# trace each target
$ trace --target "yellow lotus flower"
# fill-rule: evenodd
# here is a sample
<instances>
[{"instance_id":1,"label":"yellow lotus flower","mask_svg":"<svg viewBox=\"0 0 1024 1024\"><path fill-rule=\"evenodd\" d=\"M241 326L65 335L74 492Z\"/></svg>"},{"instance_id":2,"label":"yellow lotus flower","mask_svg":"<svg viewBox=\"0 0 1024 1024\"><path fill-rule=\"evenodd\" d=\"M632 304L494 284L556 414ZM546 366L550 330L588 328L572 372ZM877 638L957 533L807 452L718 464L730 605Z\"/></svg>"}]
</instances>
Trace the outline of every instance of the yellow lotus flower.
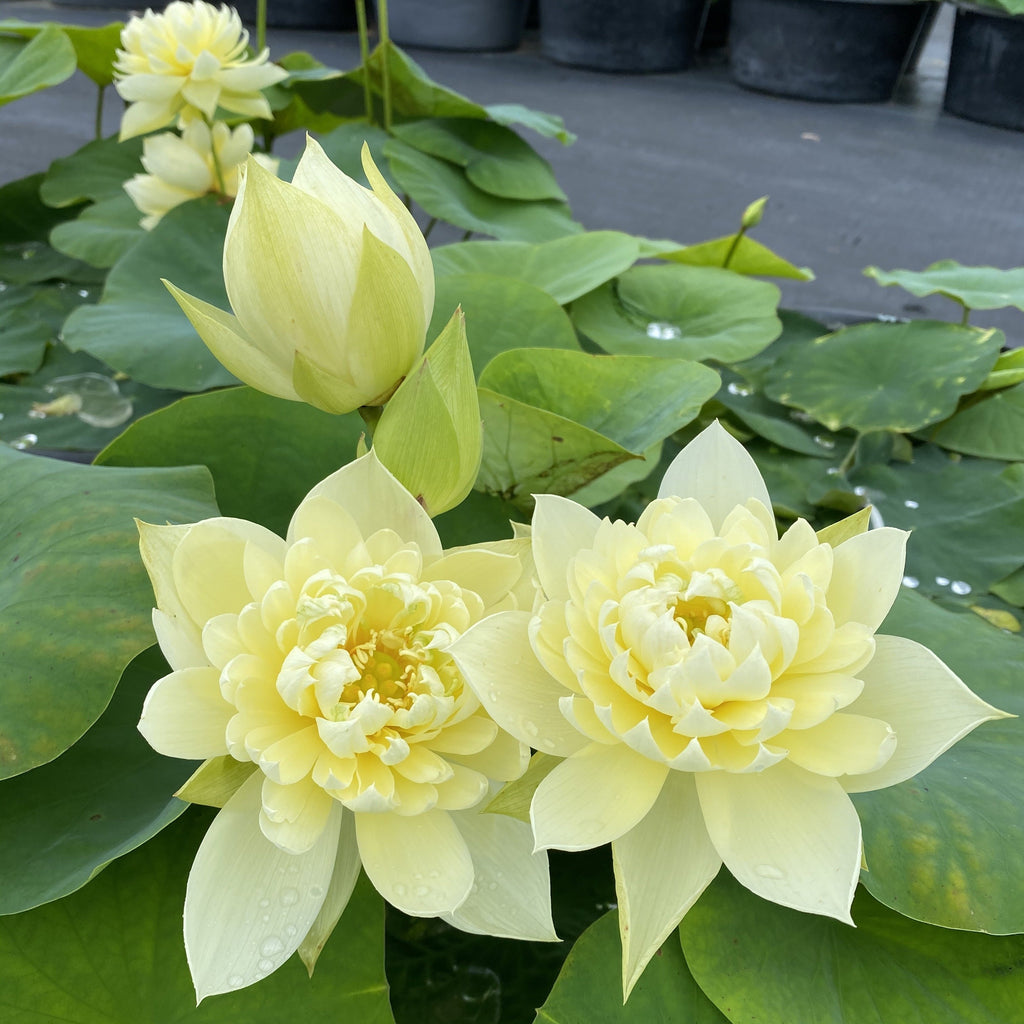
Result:
<instances>
[{"instance_id":1,"label":"yellow lotus flower","mask_svg":"<svg viewBox=\"0 0 1024 1024\"><path fill-rule=\"evenodd\" d=\"M199 998L251 984L280 966L303 942L317 950L335 926L361 867L385 899L411 916L438 916L467 931L519 938L552 939L546 857L535 853L527 824L479 812L494 784L523 774L529 750L491 720L444 649L463 631L493 609L515 607L523 543L515 540L443 551L431 520L370 452L317 485L297 508L285 540L245 520L217 518L186 526L140 526L142 554L158 600L153 619L160 645L173 671L152 686L138 728L155 749L170 756L208 759L214 773L223 771L224 754L252 771L220 811L202 842L189 877L184 914L186 951Z\"/></svg>"},{"instance_id":2,"label":"yellow lotus flower","mask_svg":"<svg viewBox=\"0 0 1024 1024\"><path fill-rule=\"evenodd\" d=\"M122 140L162 128L178 118L182 127L200 115L212 121L218 106L247 118L271 118L271 109L261 90L287 77L287 71L268 63L268 49L251 59L246 56L248 36L236 11L224 5L218 8L201 0L191 3L175 0L159 15L148 8L144 15L132 17L124 27L115 62L115 89L130 105L123 116L120 136Z\"/></svg>"},{"instance_id":3,"label":"yellow lotus flower","mask_svg":"<svg viewBox=\"0 0 1024 1024\"><path fill-rule=\"evenodd\" d=\"M232 130L223 122L215 122L211 128L201 121L193 121L179 134L168 132L146 138L143 143L142 165L148 173L136 175L124 184L124 188L140 211L146 215L139 223L147 230L151 230L169 210L189 200L220 190L217 174L218 163L223 181L223 195L234 196L238 189L239 169L251 152L255 136L250 125L243 124ZM258 153L254 158L271 173L275 173L278 160Z\"/></svg>"},{"instance_id":4,"label":"yellow lotus flower","mask_svg":"<svg viewBox=\"0 0 1024 1024\"><path fill-rule=\"evenodd\" d=\"M536 612L502 611L468 630L451 649L464 675L501 726L542 751L566 757L535 790L530 813L538 849L582 850L612 842L623 952L623 988L627 996L648 961L724 864L744 886L774 903L852 923L848 914L861 867L861 828L848 793L879 789L907 780L982 721L1003 716L971 692L931 651L905 638L875 635L902 585L906 533L888 527L860 533L856 522L820 537L801 519L779 538L764 481L742 446L715 422L672 462L656 499L635 524L603 520L566 498L538 495L532 530L534 558L545 601Z\"/></svg>"},{"instance_id":5,"label":"yellow lotus flower","mask_svg":"<svg viewBox=\"0 0 1024 1024\"><path fill-rule=\"evenodd\" d=\"M362 187L333 165L317 143L309 138L291 184L280 181L250 159L228 226L224 248L224 280L234 316L167 285L205 343L228 370L253 387L278 397L305 401L329 412L344 413L365 405L383 405L421 354L434 302L434 276L429 251L415 220L384 180L364 145L362 163L372 189Z\"/></svg>"}]
</instances>

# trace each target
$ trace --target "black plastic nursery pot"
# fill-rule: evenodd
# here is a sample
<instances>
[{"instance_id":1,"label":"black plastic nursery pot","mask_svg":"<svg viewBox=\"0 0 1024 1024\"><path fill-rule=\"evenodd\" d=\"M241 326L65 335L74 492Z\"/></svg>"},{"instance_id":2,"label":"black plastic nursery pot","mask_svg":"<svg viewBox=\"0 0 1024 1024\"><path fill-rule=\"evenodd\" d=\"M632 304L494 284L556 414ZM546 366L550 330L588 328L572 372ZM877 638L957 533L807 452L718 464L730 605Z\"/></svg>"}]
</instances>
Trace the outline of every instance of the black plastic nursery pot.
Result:
<instances>
[{"instance_id":1,"label":"black plastic nursery pot","mask_svg":"<svg viewBox=\"0 0 1024 1024\"><path fill-rule=\"evenodd\" d=\"M404 46L463 51L495 51L516 49L520 44L529 0L388 0L389 33L394 42Z\"/></svg>"},{"instance_id":2,"label":"black plastic nursery pot","mask_svg":"<svg viewBox=\"0 0 1024 1024\"><path fill-rule=\"evenodd\" d=\"M348 31L356 29L355 6L353 0L267 0L267 26L277 28L300 28ZM235 6L245 25L255 25L257 13L257 0L230 0L231 6Z\"/></svg>"},{"instance_id":3,"label":"black plastic nursery pot","mask_svg":"<svg viewBox=\"0 0 1024 1024\"><path fill-rule=\"evenodd\" d=\"M933 4L914 0L733 0L730 33L730 66L733 79L744 87L783 96L826 102L883 102L890 99L920 35L929 23Z\"/></svg>"},{"instance_id":4,"label":"black plastic nursery pot","mask_svg":"<svg viewBox=\"0 0 1024 1024\"><path fill-rule=\"evenodd\" d=\"M1024 19L974 5L963 5L957 9L943 109L952 114L974 121L1024 131Z\"/></svg>"},{"instance_id":5,"label":"black plastic nursery pot","mask_svg":"<svg viewBox=\"0 0 1024 1024\"><path fill-rule=\"evenodd\" d=\"M603 71L634 73L673 71L682 69L690 64L705 0L637 0L627 3L622 0L540 0L541 53L558 63Z\"/></svg>"}]
</instances>

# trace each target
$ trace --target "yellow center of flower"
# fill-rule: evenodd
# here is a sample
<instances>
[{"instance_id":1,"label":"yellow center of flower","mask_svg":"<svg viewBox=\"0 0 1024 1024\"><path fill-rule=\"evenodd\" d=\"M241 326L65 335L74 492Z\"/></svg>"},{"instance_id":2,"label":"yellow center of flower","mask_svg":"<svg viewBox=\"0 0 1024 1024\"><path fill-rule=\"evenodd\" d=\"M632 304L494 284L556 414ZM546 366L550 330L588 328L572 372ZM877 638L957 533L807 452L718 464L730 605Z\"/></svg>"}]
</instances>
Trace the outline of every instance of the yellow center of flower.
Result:
<instances>
[{"instance_id":1,"label":"yellow center of flower","mask_svg":"<svg viewBox=\"0 0 1024 1024\"><path fill-rule=\"evenodd\" d=\"M447 580L423 581L420 550L387 537L386 558L345 575L324 566L310 540L293 545L285 565L286 579L272 584L261 601L250 605L237 617L237 633L253 651L231 659L222 669L222 690L238 709L227 730L233 756L256 761L271 781L288 786L311 783L353 810L417 814L434 807L457 809L476 805L488 790L488 778L462 762L491 746L499 732L460 675L453 660L442 650L483 613L481 598Z\"/></svg>"},{"instance_id":2,"label":"yellow center of flower","mask_svg":"<svg viewBox=\"0 0 1024 1024\"><path fill-rule=\"evenodd\" d=\"M636 525L605 521L597 530L593 547L578 553L568 568L569 601L548 602L538 616L533 645L539 658L574 694L562 701L563 712L577 727L599 742L621 741L647 757L685 771L760 771L786 758L821 765L819 727L858 697L864 685L856 676L874 653L872 630L856 621L838 624L828 606L833 564L832 549L819 541L804 521L778 539L770 512L755 501L736 508L717 531L697 501L667 497L651 504ZM891 742L875 744L867 759L873 764L890 756Z\"/></svg>"}]
</instances>

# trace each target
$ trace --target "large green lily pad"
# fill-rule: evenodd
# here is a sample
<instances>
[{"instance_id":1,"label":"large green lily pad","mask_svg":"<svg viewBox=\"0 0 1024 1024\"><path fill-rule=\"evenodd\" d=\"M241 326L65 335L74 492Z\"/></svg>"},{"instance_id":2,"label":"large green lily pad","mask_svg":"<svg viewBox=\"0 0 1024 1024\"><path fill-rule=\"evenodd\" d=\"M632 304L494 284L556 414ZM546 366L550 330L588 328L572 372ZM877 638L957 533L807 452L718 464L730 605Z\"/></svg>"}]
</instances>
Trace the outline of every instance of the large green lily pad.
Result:
<instances>
[{"instance_id":1,"label":"large green lily pad","mask_svg":"<svg viewBox=\"0 0 1024 1024\"><path fill-rule=\"evenodd\" d=\"M976 329L937 321L920 320L907 323L866 323L849 327L801 345L790 345L767 374L764 391L772 400L804 410L833 431L847 426L861 432L880 430L913 431L946 418L954 412L960 397L978 389L996 361L1003 339L1000 331Z\"/></svg>"},{"instance_id":2,"label":"large green lily pad","mask_svg":"<svg viewBox=\"0 0 1024 1024\"><path fill-rule=\"evenodd\" d=\"M985 722L913 779L894 787L853 797L863 824L868 869L861 878L874 897L906 916L945 927L1001 934L1024 932L1024 892L1020 872L1020 852L1024 845L1024 731L1020 719ZM914 639L936 652L974 691L1001 710L1024 715L1024 692L1020 683L1024 641L987 623L969 610L950 611L904 589L880 631Z\"/></svg>"},{"instance_id":3,"label":"large green lily pad","mask_svg":"<svg viewBox=\"0 0 1024 1024\"><path fill-rule=\"evenodd\" d=\"M782 327L776 314L779 292L774 285L748 278L727 269L676 265L636 266L614 281L573 302L572 317L577 328L604 350L619 355L643 355L702 360L710 358L725 364L747 359L764 350L779 334Z\"/></svg>"},{"instance_id":4,"label":"large green lily pad","mask_svg":"<svg viewBox=\"0 0 1024 1024\"><path fill-rule=\"evenodd\" d=\"M134 659L125 671L109 706L84 736L58 759L0 785L5 812L0 821L0 914L16 914L64 896L82 886L110 862L136 848L178 817L188 805L172 796L198 764L165 757L152 750L136 729L145 695L152 683L169 669L155 646Z\"/></svg>"},{"instance_id":5,"label":"large green lily pad","mask_svg":"<svg viewBox=\"0 0 1024 1024\"><path fill-rule=\"evenodd\" d=\"M679 944L672 936L655 955L624 1006L622 1000L621 975L621 955L617 913L611 912L601 917L580 936L570 953L549 996L537 1013L534 1024L688 1024L724 1024L727 1020L697 986L685 963Z\"/></svg>"},{"instance_id":6,"label":"large green lily pad","mask_svg":"<svg viewBox=\"0 0 1024 1024\"><path fill-rule=\"evenodd\" d=\"M344 915L320 957L312 980L298 957L293 957L272 975L252 987L210 998L197 1008L185 957L181 921L186 877L199 842L212 816L206 811L192 811L145 846L111 865L84 889L60 901L0 921L0 1017L26 1024L69 1022L81 1024L182 1024L277 1024L295 1016L299 1007L308 1020L345 1020L367 1024L393 1024L384 969L384 903L364 878L357 886Z\"/></svg>"},{"instance_id":7,"label":"large green lily pad","mask_svg":"<svg viewBox=\"0 0 1024 1024\"><path fill-rule=\"evenodd\" d=\"M154 640L151 623L152 591L138 552L138 538L133 516L152 522L191 522L217 513L206 469L114 469L79 466L24 454L0 446L0 473L4 480L0 512L6 530L0 541L0 559L6 568L0 580L0 662L4 667L0 696L0 779L16 775L54 759L80 737L102 713L127 663Z\"/></svg>"},{"instance_id":8,"label":"large green lily pad","mask_svg":"<svg viewBox=\"0 0 1024 1024\"><path fill-rule=\"evenodd\" d=\"M483 241L456 243L431 250L435 272L439 276L463 273L486 273L518 278L543 290L564 306L630 268L639 256L639 243L633 236L613 231L596 231L572 235L537 244L517 242Z\"/></svg>"},{"instance_id":9,"label":"large green lily pad","mask_svg":"<svg viewBox=\"0 0 1024 1024\"><path fill-rule=\"evenodd\" d=\"M817 915L804 914L769 903L745 890L724 870L682 921L680 932L685 959L699 985L733 1024L966 1024L1001 1024L1017 1018L1024 999L1024 977L1019 968L1024 952L1024 937L998 938L925 926L888 910L861 892L851 911L857 928Z\"/></svg>"},{"instance_id":10,"label":"large green lily pad","mask_svg":"<svg viewBox=\"0 0 1024 1024\"><path fill-rule=\"evenodd\" d=\"M71 350L83 349L113 368L149 386L187 391L200 391L237 382L235 378L216 361L160 280L164 277L191 294L226 309L228 305L221 272L221 255L230 209L211 196L183 204L169 212L155 228L125 254L111 270L99 304L76 310L65 323L64 340Z\"/></svg>"},{"instance_id":11,"label":"large green lily pad","mask_svg":"<svg viewBox=\"0 0 1024 1024\"><path fill-rule=\"evenodd\" d=\"M985 458L1024 461L1024 383L1003 390L996 391L960 409L950 418L929 434L930 440L948 449Z\"/></svg>"},{"instance_id":12,"label":"large green lily pad","mask_svg":"<svg viewBox=\"0 0 1024 1024\"><path fill-rule=\"evenodd\" d=\"M76 69L77 63L75 51L66 33L54 24L49 24L29 41L4 33L4 24L0 21L0 106L37 91L59 84L69 78Z\"/></svg>"}]
</instances>

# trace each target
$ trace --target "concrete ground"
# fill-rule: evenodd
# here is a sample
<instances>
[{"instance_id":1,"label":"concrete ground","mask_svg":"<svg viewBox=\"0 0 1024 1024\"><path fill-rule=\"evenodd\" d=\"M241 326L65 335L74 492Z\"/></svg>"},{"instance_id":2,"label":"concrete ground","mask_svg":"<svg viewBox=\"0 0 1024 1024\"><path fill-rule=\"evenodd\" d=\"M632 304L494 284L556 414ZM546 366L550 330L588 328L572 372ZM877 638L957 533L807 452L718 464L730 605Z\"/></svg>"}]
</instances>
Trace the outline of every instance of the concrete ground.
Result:
<instances>
[{"instance_id":1,"label":"concrete ground","mask_svg":"<svg viewBox=\"0 0 1024 1024\"><path fill-rule=\"evenodd\" d=\"M882 289L860 273L867 264L916 269L943 258L1007 268L1024 264L1024 134L969 122L946 114L940 109L954 10L947 5L934 27L917 72L903 82L893 103L836 105L782 99L747 91L732 82L724 55L703 57L693 69L673 74L617 75L559 67L542 56L535 31L516 52L488 54L409 50L435 79L481 103L516 102L562 115L579 140L569 147L531 135L530 141L550 160L578 218L589 228L612 228L689 243L732 232L746 203L767 193L772 199L755 237L796 263L813 267L817 281L782 283L784 304L803 309L953 317L952 305L940 297L920 301L896 288ZM95 87L80 75L66 84L0 108L0 183L32 173L91 139ZM304 48L331 66L347 69L359 61L355 34L273 29L268 35L272 56ZM0 16L98 25L124 17L122 11L57 6L43 0L0 1ZM1024 312L978 314L974 321L1002 327L1018 343L1024 339ZM110 96L104 127L115 132L121 105Z\"/></svg>"}]
</instances>

